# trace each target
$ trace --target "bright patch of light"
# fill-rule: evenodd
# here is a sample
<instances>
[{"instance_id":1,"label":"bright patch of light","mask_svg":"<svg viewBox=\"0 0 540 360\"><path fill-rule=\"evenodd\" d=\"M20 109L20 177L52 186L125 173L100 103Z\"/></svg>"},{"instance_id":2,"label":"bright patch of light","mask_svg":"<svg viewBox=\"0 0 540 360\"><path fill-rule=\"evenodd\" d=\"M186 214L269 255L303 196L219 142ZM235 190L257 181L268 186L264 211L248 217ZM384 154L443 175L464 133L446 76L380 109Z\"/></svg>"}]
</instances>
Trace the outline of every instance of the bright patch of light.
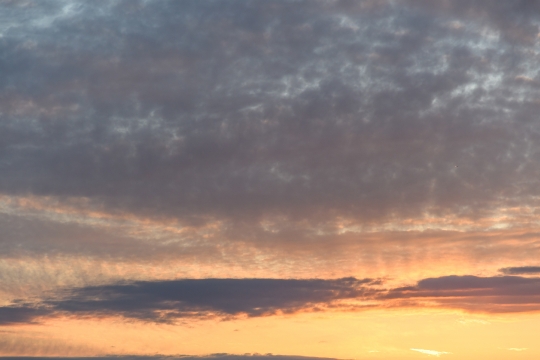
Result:
<instances>
[{"instance_id":1,"label":"bright patch of light","mask_svg":"<svg viewBox=\"0 0 540 360\"><path fill-rule=\"evenodd\" d=\"M439 351L422 349L411 348L410 350L415 351L432 356L436 356L439 357L440 355L451 354L450 352Z\"/></svg>"}]
</instances>

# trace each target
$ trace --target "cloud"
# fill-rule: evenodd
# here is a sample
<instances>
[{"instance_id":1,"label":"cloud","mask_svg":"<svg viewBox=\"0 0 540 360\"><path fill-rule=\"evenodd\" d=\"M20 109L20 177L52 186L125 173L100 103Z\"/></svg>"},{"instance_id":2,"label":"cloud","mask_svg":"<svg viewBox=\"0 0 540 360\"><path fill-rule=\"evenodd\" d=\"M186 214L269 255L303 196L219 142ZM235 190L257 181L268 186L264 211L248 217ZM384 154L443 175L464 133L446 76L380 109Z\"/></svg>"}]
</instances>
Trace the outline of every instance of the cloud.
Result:
<instances>
[{"instance_id":1,"label":"cloud","mask_svg":"<svg viewBox=\"0 0 540 360\"><path fill-rule=\"evenodd\" d=\"M51 313L47 310L42 308L36 308L29 306L25 306L15 305L13 306L0 307L0 325L9 325L21 323L33 323L36 318L41 316L48 315Z\"/></svg>"},{"instance_id":2,"label":"cloud","mask_svg":"<svg viewBox=\"0 0 540 360\"><path fill-rule=\"evenodd\" d=\"M532 274L540 274L540 267L536 266L524 266L522 267L513 267L503 268L499 269L499 271L505 274L511 275Z\"/></svg>"},{"instance_id":3,"label":"cloud","mask_svg":"<svg viewBox=\"0 0 540 360\"><path fill-rule=\"evenodd\" d=\"M323 310L341 300L359 300L370 297L375 291L369 287L380 283L376 280L368 279L344 278L333 280L240 279L193 279L166 281L141 281L124 284L93 286L61 290L56 297L44 299L37 303L19 303L0 308L0 324L6 325L33 322L41 317L67 315L83 317L116 316L154 322L172 322L180 318L195 318L247 316L251 317L293 313L304 310Z\"/></svg>"},{"instance_id":4,"label":"cloud","mask_svg":"<svg viewBox=\"0 0 540 360\"><path fill-rule=\"evenodd\" d=\"M345 278L331 280L317 279L201 279L161 280L126 282L107 285L87 286L58 289L40 300L27 301L18 300L9 305L0 307L0 324L5 325L24 323L35 323L51 317L68 316L77 318L96 317L118 317L158 323L173 323L180 319L207 319L212 318L225 319L241 317L255 317L297 313L303 311L361 311L384 308L451 308L475 312L502 313L540 311L540 278L509 276L485 277L452 275L443 277L422 279L414 286L385 289L382 280ZM489 323L478 320L463 320L464 324L472 322Z\"/></svg>"},{"instance_id":5,"label":"cloud","mask_svg":"<svg viewBox=\"0 0 540 360\"><path fill-rule=\"evenodd\" d=\"M367 222L432 213L478 217L519 200L534 205L539 169L531 157L537 150L537 89L515 77L535 78L528 70L536 61L529 38L535 28L535 7L497 2L475 3L383 2L375 6L367 2L349 7L340 2L298 1L292 5L276 2L248 4L236 1L213 2L142 2L118 1L100 7L91 3L29 2L31 10L8 2L1 5L10 25L2 30L3 59L0 100L3 111L0 145L2 153L0 191L12 195L31 194L55 197L63 201L83 197L102 209L192 221L233 220L234 225L274 215L318 223L330 217L363 219Z\"/></svg>"},{"instance_id":6,"label":"cloud","mask_svg":"<svg viewBox=\"0 0 540 360\"><path fill-rule=\"evenodd\" d=\"M431 350L419 349L411 348L410 350L433 356L439 357L440 355L451 354L450 352L446 352L440 351Z\"/></svg>"},{"instance_id":7,"label":"cloud","mask_svg":"<svg viewBox=\"0 0 540 360\"><path fill-rule=\"evenodd\" d=\"M535 311L540 310L540 278L532 278L513 276L480 277L474 276L455 276L421 279L416 286L398 288L390 290L383 298L388 299L394 299L407 300L403 302L397 301L398 306L430 306L460 309L475 312L503 313Z\"/></svg>"},{"instance_id":8,"label":"cloud","mask_svg":"<svg viewBox=\"0 0 540 360\"><path fill-rule=\"evenodd\" d=\"M531 45L535 40L538 33L538 27L534 22L536 15L530 13L539 10L538 4L526 2L507 2L501 1L491 2L488 0L483 0L473 3L462 0L453 1L446 0L435 3L423 0L412 0L407 3L425 11L429 11L436 14L452 15L466 21L474 21L488 26L499 33L506 40L515 42L526 45Z\"/></svg>"},{"instance_id":9,"label":"cloud","mask_svg":"<svg viewBox=\"0 0 540 360\"><path fill-rule=\"evenodd\" d=\"M86 2L3 2L0 48L5 55L0 65L0 191L2 195L0 248L3 258L78 256L82 259L156 262L175 261L233 264L246 269L265 268L264 277L277 277L280 262L287 261L294 272L322 269L328 277L359 273L358 264L380 274L441 257L453 262L480 258L489 263L502 256L507 264L524 255L537 257L535 218L540 168L534 158L539 149L537 76L531 69L538 63L536 47L528 39L536 24L535 8L512 2L363 2L356 4L320 1L246 3L232 0L149 2L117 1L101 6Z\"/></svg>"},{"instance_id":10,"label":"cloud","mask_svg":"<svg viewBox=\"0 0 540 360\"><path fill-rule=\"evenodd\" d=\"M488 321L479 319L461 319L456 321L464 325L478 324L483 325L487 325L492 324Z\"/></svg>"}]
</instances>

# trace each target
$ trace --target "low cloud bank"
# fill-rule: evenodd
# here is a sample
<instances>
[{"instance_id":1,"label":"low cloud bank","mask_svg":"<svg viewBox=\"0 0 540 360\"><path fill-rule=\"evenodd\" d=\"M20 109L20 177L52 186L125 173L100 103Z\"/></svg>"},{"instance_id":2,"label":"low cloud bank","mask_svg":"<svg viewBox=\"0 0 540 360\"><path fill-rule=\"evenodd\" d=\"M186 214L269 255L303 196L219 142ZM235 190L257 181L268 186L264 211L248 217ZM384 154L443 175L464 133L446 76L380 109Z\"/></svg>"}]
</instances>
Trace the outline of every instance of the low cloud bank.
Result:
<instances>
[{"instance_id":1,"label":"low cloud bank","mask_svg":"<svg viewBox=\"0 0 540 360\"><path fill-rule=\"evenodd\" d=\"M296 313L303 311L357 311L369 308L409 307L452 308L468 311L498 313L540 311L540 278L513 276L480 277L451 275L435 278L422 279L413 286L385 289L382 280L349 278L333 279L189 279L162 281L145 281L65 289L60 290L54 296L34 302L17 301L8 306L0 307L0 325L7 325L38 322L46 318L62 316L89 317L111 317L118 316L129 319L162 323L172 323L182 318L203 319L214 318L223 319L239 317L254 317Z\"/></svg>"},{"instance_id":2,"label":"low cloud bank","mask_svg":"<svg viewBox=\"0 0 540 360\"><path fill-rule=\"evenodd\" d=\"M354 300L372 298L376 291L368 286L380 284L378 280L368 279L343 278L333 280L311 279L306 280L288 279L192 279L165 281L142 281L130 283L86 287L62 290L53 298L44 299L37 303L26 303L22 302L0 308L0 325L35 322L38 318L64 315L79 316L118 316L146 321L161 322L171 322L180 318L197 318L246 316L250 317L274 315L280 313L292 313L304 310L321 310L341 300Z\"/></svg>"}]
</instances>

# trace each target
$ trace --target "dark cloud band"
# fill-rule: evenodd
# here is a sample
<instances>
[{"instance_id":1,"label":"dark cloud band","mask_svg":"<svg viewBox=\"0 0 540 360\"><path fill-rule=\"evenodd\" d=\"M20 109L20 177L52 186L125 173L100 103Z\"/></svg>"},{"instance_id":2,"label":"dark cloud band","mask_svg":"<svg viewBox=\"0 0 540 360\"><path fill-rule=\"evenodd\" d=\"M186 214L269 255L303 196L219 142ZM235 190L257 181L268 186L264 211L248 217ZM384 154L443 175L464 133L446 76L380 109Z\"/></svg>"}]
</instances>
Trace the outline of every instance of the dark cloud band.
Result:
<instances>
[{"instance_id":1,"label":"dark cloud band","mask_svg":"<svg viewBox=\"0 0 540 360\"><path fill-rule=\"evenodd\" d=\"M384 299L405 300L396 302L397 306L403 305L408 306L430 306L454 308L470 311L500 313L536 311L540 310L540 278L531 278L516 276L481 277L473 276L444 276L444 277L424 279L418 282L416 286L393 289L384 295Z\"/></svg>"},{"instance_id":2,"label":"dark cloud band","mask_svg":"<svg viewBox=\"0 0 540 360\"><path fill-rule=\"evenodd\" d=\"M540 267L538 266L524 266L522 267L511 267L503 268L499 269L499 271L505 274L512 275L535 274L540 274Z\"/></svg>"},{"instance_id":3,"label":"dark cloud band","mask_svg":"<svg viewBox=\"0 0 540 360\"><path fill-rule=\"evenodd\" d=\"M240 316L254 317L281 314L290 314L301 311L329 311L333 309L348 311L365 309L359 304L364 301L370 301L369 308L400 307L440 307L485 312L523 312L540 310L540 278L512 276L482 277L472 276L447 276L443 277L423 279L413 286L382 290L380 280L347 278L331 280L314 279L310 280L262 279L192 279L168 281L142 281L130 283L66 289L60 292L53 298L48 298L32 304L21 302L0 309L0 324L32 323L46 317L67 315L78 317L106 317L119 316L130 319L155 322L173 322L182 318L202 319L207 318L230 318Z\"/></svg>"},{"instance_id":4,"label":"dark cloud band","mask_svg":"<svg viewBox=\"0 0 540 360\"><path fill-rule=\"evenodd\" d=\"M42 316L54 316L64 314L78 316L119 316L147 321L170 322L180 318L231 317L245 315L250 317L272 315L278 313L292 313L303 310L312 310L318 307L324 308L340 300L371 298L374 291L369 287L380 282L370 279L358 280L353 277L333 280L235 279L215 279L160 281L142 281L133 283L68 289L59 294L56 298L45 299L35 304L15 304L11 306L0 308L0 324L7 324L31 322Z\"/></svg>"}]
</instances>

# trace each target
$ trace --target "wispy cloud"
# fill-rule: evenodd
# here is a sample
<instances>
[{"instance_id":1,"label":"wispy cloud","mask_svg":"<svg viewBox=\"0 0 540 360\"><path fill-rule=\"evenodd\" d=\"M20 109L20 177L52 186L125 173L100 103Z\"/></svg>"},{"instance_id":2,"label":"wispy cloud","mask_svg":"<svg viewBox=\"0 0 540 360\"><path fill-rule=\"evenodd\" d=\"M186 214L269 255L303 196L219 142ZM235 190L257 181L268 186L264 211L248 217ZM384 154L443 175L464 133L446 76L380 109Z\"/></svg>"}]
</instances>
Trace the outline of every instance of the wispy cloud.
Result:
<instances>
[{"instance_id":1,"label":"wispy cloud","mask_svg":"<svg viewBox=\"0 0 540 360\"><path fill-rule=\"evenodd\" d=\"M458 322L464 325L473 325L477 324L482 325L487 325L491 324L490 322L485 320L479 319L459 319Z\"/></svg>"},{"instance_id":2,"label":"wispy cloud","mask_svg":"<svg viewBox=\"0 0 540 360\"><path fill-rule=\"evenodd\" d=\"M411 348L410 350L422 353L428 355L439 357L441 355L452 354L449 352L440 351L421 349Z\"/></svg>"}]
</instances>

